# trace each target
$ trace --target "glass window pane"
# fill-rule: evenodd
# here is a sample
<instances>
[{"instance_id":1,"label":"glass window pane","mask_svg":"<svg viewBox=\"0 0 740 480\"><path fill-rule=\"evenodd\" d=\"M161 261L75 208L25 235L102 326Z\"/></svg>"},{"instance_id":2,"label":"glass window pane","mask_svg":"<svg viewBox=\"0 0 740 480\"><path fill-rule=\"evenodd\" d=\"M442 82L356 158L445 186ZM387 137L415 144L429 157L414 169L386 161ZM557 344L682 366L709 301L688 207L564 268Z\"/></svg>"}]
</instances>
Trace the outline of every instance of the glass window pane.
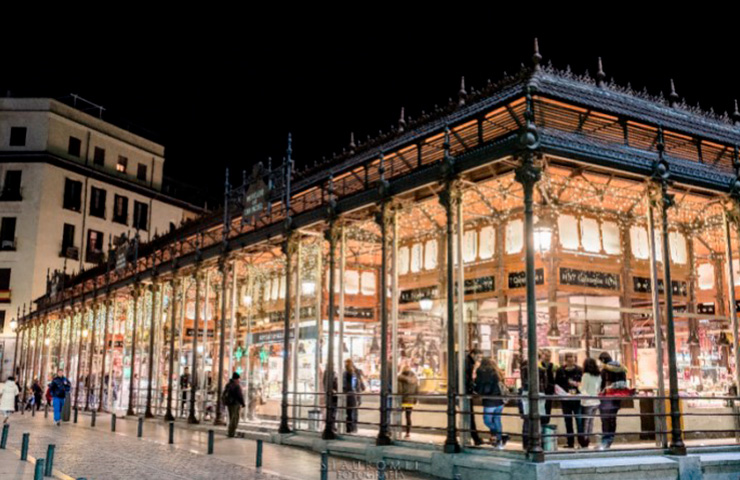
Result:
<instances>
[{"instance_id":1,"label":"glass window pane","mask_svg":"<svg viewBox=\"0 0 740 480\"><path fill-rule=\"evenodd\" d=\"M705 264L701 264L697 267L698 281L698 286L700 290L711 290L714 286L714 269L712 265L707 263L703 263Z\"/></svg>"},{"instance_id":2,"label":"glass window pane","mask_svg":"<svg viewBox=\"0 0 740 480\"><path fill-rule=\"evenodd\" d=\"M376 293L376 277L375 272L369 271L363 271L361 275L361 294L371 296Z\"/></svg>"},{"instance_id":3,"label":"glass window pane","mask_svg":"<svg viewBox=\"0 0 740 480\"><path fill-rule=\"evenodd\" d=\"M630 236L632 252L636 259L649 259L649 251L647 231L645 227L639 226L632 226L630 229Z\"/></svg>"},{"instance_id":4,"label":"glass window pane","mask_svg":"<svg viewBox=\"0 0 740 480\"><path fill-rule=\"evenodd\" d=\"M349 295L359 294L359 272L355 270L347 270L345 273L345 293Z\"/></svg>"},{"instance_id":5,"label":"glass window pane","mask_svg":"<svg viewBox=\"0 0 740 480\"><path fill-rule=\"evenodd\" d=\"M523 247L523 223L521 219L516 219L507 223L506 228L506 254L513 254L521 252Z\"/></svg>"},{"instance_id":6,"label":"glass window pane","mask_svg":"<svg viewBox=\"0 0 740 480\"><path fill-rule=\"evenodd\" d=\"M558 229L561 246L565 249L570 250L576 250L579 248L578 221L573 215L560 215L558 218Z\"/></svg>"},{"instance_id":7,"label":"glass window pane","mask_svg":"<svg viewBox=\"0 0 740 480\"><path fill-rule=\"evenodd\" d=\"M406 275L409 271L409 262L410 258L409 253L409 248L405 246L398 249L398 267L400 275Z\"/></svg>"},{"instance_id":8,"label":"glass window pane","mask_svg":"<svg viewBox=\"0 0 740 480\"><path fill-rule=\"evenodd\" d=\"M495 230L493 226L486 226L481 229L480 234L480 240L479 257L483 260L492 258L495 250Z\"/></svg>"},{"instance_id":9,"label":"glass window pane","mask_svg":"<svg viewBox=\"0 0 740 480\"><path fill-rule=\"evenodd\" d=\"M463 262L466 263L475 261L477 257L477 238L478 232L475 230L469 230L464 232L463 237Z\"/></svg>"},{"instance_id":10,"label":"glass window pane","mask_svg":"<svg viewBox=\"0 0 740 480\"><path fill-rule=\"evenodd\" d=\"M601 245L598 220L591 218L583 217L580 222L581 230L581 241L584 250L588 252L601 252Z\"/></svg>"},{"instance_id":11,"label":"glass window pane","mask_svg":"<svg viewBox=\"0 0 740 480\"><path fill-rule=\"evenodd\" d=\"M438 255L437 240L435 239L426 241L424 249L424 269L429 270L434 270L437 266L437 261Z\"/></svg>"},{"instance_id":12,"label":"glass window pane","mask_svg":"<svg viewBox=\"0 0 740 480\"><path fill-rule=\"evenodd\" d=\"M421 270L422 258L422 247L421 243L417 243L412 246L411 253L411 264L410 269L412 273L416 273Z\"/></svg>"},{"instance_id":13,"label":"glass window pane","mask_svg":"<svg viewBox=\"0 0 740 480\"><path fill-rule=\"evenodd\" d=\"M674 263L683 264L687 264L687 251L686 240L683 234L679 232L669 232L669 239L671 251L671 258Z\"/></svg>"},{"instance_id":14,"label":"glass window pane","mask_svg":"<svg viewBox=\"0 0 740 480\"><path fill-rule=\"evenodd\" d=\"M621 253L620 233L618 225L614 222L607 221L602 223L602 231L604 251L608 254L616 255Z\"/></svg>"}]
</instances>

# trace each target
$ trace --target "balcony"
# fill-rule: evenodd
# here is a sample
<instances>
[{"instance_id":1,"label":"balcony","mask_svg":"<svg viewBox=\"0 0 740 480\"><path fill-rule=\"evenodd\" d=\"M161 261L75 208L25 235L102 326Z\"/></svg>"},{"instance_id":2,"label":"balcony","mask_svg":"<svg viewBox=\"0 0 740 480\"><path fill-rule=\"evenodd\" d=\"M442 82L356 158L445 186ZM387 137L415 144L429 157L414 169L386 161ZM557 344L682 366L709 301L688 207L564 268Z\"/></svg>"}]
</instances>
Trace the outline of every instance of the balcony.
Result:
<instances>
[{"instance_id":1,"label":"balcony","mask_svg":"<svg viewBox=\"0 0 740 480\"><path fill-rule=\"evenodd\" d=\"M105 258L103 251L93 251L87 250L85 257L85 261L88 263L92 263L98 265L103 263Z\"/></svg>"},{"instance_id":2,"label":"balcony","mask_svg":"<svg viewBox=\"0 0 740 480\"><path fill-rule=\"evenodd\" d=\"M0 201L22 201L22 189L19 187L9 187L7 188L3 188L0 192Z\"/></svg>"},{"instance_id":3,"label":"balcony","mask_svg":"<svg viewBox=\"0 0 740 480\"><path fill-rule=\"evenodd\" d=\"M79 248L72 246L62 246L62 249L60 253L60 257L75 260L79 260Z\"/></svg>"},{"instance_id":4,"label":"balcony","mask_svg":"<svg viewBox=\"0 0 740 480\"><path fill-rule=\"evenodd\" d=\"M15 251L17 248L17 237L15 238L0 238L0 251Z\"/></svg>"}]
</instances>

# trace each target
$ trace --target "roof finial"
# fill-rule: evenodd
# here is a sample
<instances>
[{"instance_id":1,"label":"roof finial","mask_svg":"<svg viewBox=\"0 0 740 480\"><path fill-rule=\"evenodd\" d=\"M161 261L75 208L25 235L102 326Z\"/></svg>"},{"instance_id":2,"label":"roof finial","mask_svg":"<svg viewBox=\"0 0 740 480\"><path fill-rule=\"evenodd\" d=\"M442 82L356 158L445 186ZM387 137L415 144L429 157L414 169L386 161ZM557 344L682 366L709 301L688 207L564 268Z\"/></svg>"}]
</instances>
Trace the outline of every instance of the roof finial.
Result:
<instances>
[{"instance_id":1,"label":"roof finial","mask_svg":"<svg viewBox=\"0 0 740 480\"><path fill-rule=\"evenodd\" d=\"M537 37L536 36L534 39L534 53L532 59L534 66L534 71L538 71L539 69L539 65L542 59L542 56L540 55L538 41Z\"/></svg>"},{"instance_id":2,"label":"roof finial","mask_svg":"<svg viewBox=\"0 0 740 480\"><path fill-rule=\"evenodd\" d=\"M671 89L669 96L669 105L674 108L677 103L678 103L679 97L676 91L674 81L673 79L670 79L670 83Z\"/></svg>"},{"instance_id":3,"label":"roof finial","mask_svg":"<svg viewBox=\"0 0 740 480\"><path fill-rule=\"evenodd\" d=\"M399 116L398 125L398 131L400 132L404 132L407 124L405 118L405 108L401 106L400 118Z\"/></svg>"},{"instance_id":4,"label":"roof finial","mask_svg":"<svg viewBox=\"0 0 740 480\"><path fill-rule=\"evenodd\" d=\"M602 58L598 56L598 70L596 76L596 83L598 87L603 87L604 79L605 81L606 76L603 70Z\"/></svg>"},{"instance_id":5,"label":"roof finial","mask_svg":"<svg viewBox=\"0 0 740 480\"><path fill-rule=\"evenodd\" d=\"M458 106L464 106L466 102L467 94L467 92L465 88L465 77L463 76L462 75L461 80L460 89L458 93Z\"/></svg>"},{"instance_id":6,"label":"roof finial","mask_svg":"<svg viewBox=\"0 0 740 480\"><path fill-rule=\"evenodd\" d=\"M735 125L740 125L740 111L738 108L738 101L739 100L735 99L734 104L734 110L732 114L732 119Z\"/></svg>"},{"instance_id":7,"label":"roof finial","mask_svg":"<svg viewBox=\"0 0 740 480\"><path fill-rule=\"evenodd\" d=\"M350 154L352 154L354 153L356 148L356 144L354 134L354 132L351 132L350 137L349 150L350 148Z\"/></svg>"}]
</instances>

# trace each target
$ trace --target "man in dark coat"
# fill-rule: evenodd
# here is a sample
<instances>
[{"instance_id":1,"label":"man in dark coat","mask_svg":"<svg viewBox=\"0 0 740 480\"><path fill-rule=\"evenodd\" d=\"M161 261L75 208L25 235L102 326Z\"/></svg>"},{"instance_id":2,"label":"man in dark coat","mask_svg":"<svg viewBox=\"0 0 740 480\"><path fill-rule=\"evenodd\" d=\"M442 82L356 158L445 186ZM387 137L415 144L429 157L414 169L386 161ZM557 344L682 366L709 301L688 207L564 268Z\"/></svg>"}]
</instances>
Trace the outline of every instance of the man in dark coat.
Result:
<instances>
[{"instance_id":1,"label":"man in dark coat","mask_svg":"<svg viewBox=\"0 0 740 480\"><path fill-rule=\"evenodd\" d=\"M471 350L465 359L465 394L468 395L470 408L469 420L472 440L476 446L482 445L483 442L477 431L475 420L475 415L473 412L473 400L472 396L474 393L474 373L477 365L480 361L482 357L482 352L476 348Z\"/></svg>"},{"instance_id":2,"label":"man in dark coat","mask_svg":"<svg viewBox=\"0 0 740 480\"><path fill-rule=\"evenodd\" d=\"M245 403L239 379L240 379L240 375L238 373L234 372L231 379L224 389L222 401L228 410L229 416L228 433L228 437L234 437L238 425L240 408L245 406Z\"/></svg>"},{"instance_id":3,"label":"man in dark coat","mask_svg":"<svg viewBox=\"0 0 740 480\"><path fill-rule=\"evenodd\" d=\"M63 370L59 369L56 376L49 385L50 392L52 397L54 422L59 427L61 423L62 409L65 403L65 401L71 389L71 384L67 378L64 375Z\"/></svg>"}]
</instances>

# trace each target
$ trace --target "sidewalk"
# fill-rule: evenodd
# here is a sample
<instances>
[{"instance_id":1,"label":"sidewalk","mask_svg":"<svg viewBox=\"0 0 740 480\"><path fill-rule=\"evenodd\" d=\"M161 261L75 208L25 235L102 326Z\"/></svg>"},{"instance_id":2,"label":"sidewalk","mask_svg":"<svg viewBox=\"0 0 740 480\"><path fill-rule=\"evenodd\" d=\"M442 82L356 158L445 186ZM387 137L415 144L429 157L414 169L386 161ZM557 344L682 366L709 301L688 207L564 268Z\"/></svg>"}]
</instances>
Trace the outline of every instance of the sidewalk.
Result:
<instances>
[{"instance_id":1,"label":"sidewalk","mask_svg":"<svg viewBox=\"0 0 740 480\"><path fill-rule=\"evenodd\" d=\"M0 450L0 480L24 480L28 479L33 480L34 476L34 471L35 465L29 462L25 462L21 461L19 455L12 451L8 450Z\"/></svg>"}]
</instances>

